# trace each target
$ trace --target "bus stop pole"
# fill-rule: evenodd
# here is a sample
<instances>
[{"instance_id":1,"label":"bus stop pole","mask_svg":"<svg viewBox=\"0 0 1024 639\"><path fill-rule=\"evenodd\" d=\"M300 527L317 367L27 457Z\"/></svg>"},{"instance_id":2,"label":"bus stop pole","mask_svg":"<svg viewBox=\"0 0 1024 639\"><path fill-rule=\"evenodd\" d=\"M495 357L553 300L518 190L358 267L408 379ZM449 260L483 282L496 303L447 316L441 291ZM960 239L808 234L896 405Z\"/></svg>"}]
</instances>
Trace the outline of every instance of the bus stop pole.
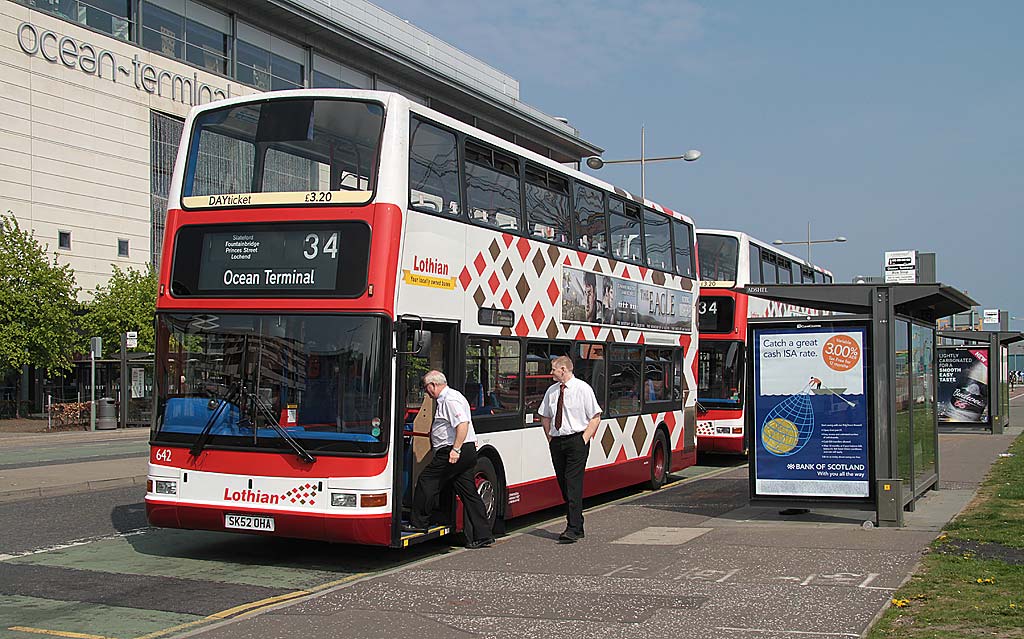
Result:
<instances>
[{"instance_id":1,"label":"bus stop pole","mask_svg":"<svg viewBox=\"0 0 1024 639\"><path fill-rule=\"evenodd\" d=\"M95 431L96 427L95 380L96 382L95 367L95 361L96 355L94 350L90 349L91 372L90 385L90 431Z\"/></svg>"},{"instance_id":2,"label":"bus stop pole","mask_svg":"<svg viewBox=\"0 0 1024 639\"><path fill-rule=\"evenodd\" d=\"M122 332L120 336L120 371L119 412L119 422L120 428L127 428L128 403L130 396L128 389L127 348L126 350L127 333Z\"/></svg>"},{"instance_id":3,"label":"bus stop pole","mask_svg":"<svg viewBox=\"0 0 1024 639\"><path fill-rule=\"evenodd\" d=\"M992 434L1002 434L1006 417L1002 412L1001 395L1007 391L1002 388L1002 356L1000 335L999 331L991 331L989 335L989 415L992 426Z\"/></svg>"}]
</instances>

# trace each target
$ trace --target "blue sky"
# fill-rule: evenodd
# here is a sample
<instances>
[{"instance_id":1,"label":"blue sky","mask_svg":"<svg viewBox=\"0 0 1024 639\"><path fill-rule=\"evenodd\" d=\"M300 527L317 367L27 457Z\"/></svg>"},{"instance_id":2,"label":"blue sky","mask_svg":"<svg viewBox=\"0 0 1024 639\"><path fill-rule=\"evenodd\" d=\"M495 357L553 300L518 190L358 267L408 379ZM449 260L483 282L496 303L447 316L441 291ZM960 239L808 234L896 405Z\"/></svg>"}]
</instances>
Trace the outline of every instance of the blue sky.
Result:
<instances>
[{"instance_id":1,"label":"blue sky","mask_svg":"<svg viewBox=\"0 0 1024 639\"><path fill-rule=\"evenodd\" d=\"M1019 288L1024 201L1021 155L1024 150L1024 37L1024 1L729 1L647 0L606 2L527 0L506 3L459 0L377 0L382 7L520 80L521 100L553 115L567 117L586 139L606 149L605 159L639 157L641 124L646 125L647 156L672 155L697 147L705 156L696 163L672 162L647 166L647 197L692 215L700 227L741 229L765 241L803 239L810 220L813 239L846 236L848 243L814 246L810 257L847 282L856 274L879 274L884 251L911 249L936 252L939 280L965 290L985 307L999 307L1024 318L1024 303ZM641 190L638 165L602 168L600 177L634 192ZM793 245L790 251L803 257L806 247Z\"/></svg>"}]
</instances>

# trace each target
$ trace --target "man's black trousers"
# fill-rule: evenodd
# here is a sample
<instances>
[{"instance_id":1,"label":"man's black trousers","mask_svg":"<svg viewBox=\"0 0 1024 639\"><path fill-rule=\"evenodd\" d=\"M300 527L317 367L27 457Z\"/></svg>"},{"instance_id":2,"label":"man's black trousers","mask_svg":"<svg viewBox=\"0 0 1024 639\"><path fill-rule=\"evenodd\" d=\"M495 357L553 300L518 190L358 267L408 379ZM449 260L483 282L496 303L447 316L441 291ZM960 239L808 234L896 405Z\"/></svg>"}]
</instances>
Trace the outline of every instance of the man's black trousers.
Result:
<instances>
[{"instance_id":1,"label":"man's black trousers","mask_svg":"<svg viewBox=\"0 0 1024 639\"><path fill-rule=\"evenodd\" d=\"M453 464L448 461L452 446L447 446L434 450L434 457L419 475L414 495L410 521L413 526L421 528L429 527L431 513L437 508L439 496L444 489L451 486L462 501L463 507L470 524L470 530L466 531L470 541L485 539L492 536L484 504L477 491L474 479L474 471L477 459L476 443L463 443L457 463Z\"/></svg>"},{"instance_id":2,"label":"man's black trousers","mask_svg":"<svg viewBox=\"0 0 1024 639\"><path fill-rule=\"evenodd\" d=\"M577 433L572 435L552 438L549 444L553 465L561 494L567 505L567 530L580 534L584 533L583 503L583 485L590 444L583 442L583 433Z\"/></svg>"}]
</instances>

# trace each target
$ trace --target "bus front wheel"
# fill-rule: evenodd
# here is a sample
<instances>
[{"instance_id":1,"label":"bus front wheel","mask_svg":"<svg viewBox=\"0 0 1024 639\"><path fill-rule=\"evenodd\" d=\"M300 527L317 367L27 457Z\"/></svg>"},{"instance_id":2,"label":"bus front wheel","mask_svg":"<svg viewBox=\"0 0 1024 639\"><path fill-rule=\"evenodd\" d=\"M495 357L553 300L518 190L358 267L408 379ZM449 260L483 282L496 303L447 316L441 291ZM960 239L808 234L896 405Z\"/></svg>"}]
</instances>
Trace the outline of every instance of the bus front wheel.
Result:
<instances>
[{"instance_id":1,"label":"bus front wheel","mask_svg":"<svg viewBox=\"0 0 1024 639\"><path fill-rule=\"evenodd\" d=\"M651 490L657 490L664 486L668 478L668 471L669 463L667 439L663 431L658 430L652 443L651 451L650 466L651 475L649 482L649 486Z\"/></svg>"}]
</instances>

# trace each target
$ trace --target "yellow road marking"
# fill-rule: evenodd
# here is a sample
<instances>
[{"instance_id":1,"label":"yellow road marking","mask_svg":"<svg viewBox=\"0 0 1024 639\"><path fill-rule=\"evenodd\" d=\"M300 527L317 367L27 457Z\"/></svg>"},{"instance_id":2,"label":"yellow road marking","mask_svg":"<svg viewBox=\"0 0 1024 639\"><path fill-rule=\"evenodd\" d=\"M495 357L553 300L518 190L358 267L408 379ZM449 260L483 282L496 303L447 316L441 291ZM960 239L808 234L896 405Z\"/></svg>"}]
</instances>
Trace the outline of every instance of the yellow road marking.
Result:
<instances>
[{"instance_id":1,"label":"yellow road marking","mask_svg":"<svg viewBox=\"0 0 1024 639\"><path fill-rule=\"evenodd\" d=\"M243 614L252 614L263 608L311 594L364 577L369 574L364 572L351 575L344 578L315 586L305 590L301 590L244 604L211 614L201 619L167 628L134 638L136 639L154 639L188 628L226 619L230 617ZM86 639L91 636L83 635L78 639Z\"/></svg>"},{"instance_id":2,"label":"yellow road marking","mask_svg":"<svg viewBox=\"0 0 1024 639\"><path fill-rule=\"evenodd\" d=\"M8 630L68 638L71 639L112 639L101 635L88 634L66 631L53 630L20 626L10 626Z\"/></svg>"}]
</instances>

